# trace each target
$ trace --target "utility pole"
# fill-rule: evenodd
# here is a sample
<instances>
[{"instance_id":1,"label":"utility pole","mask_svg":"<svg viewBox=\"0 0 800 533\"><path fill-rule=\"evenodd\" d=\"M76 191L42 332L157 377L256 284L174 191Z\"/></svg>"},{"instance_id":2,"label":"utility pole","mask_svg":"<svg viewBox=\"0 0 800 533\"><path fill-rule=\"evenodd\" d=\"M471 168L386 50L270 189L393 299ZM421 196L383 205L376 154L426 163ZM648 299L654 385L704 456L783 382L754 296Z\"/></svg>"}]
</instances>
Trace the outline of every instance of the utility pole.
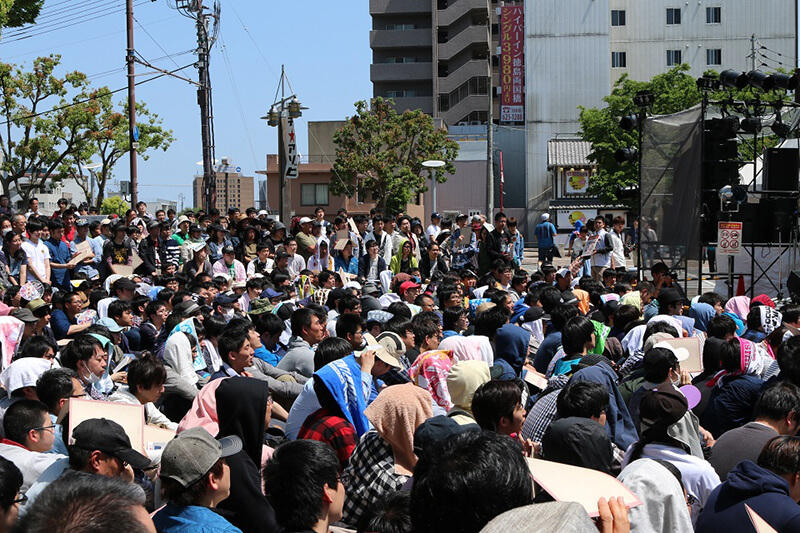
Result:
<instances>
[{"instance_id":1,"label":"utility pole","mask_svg":"<svg viewBox=\"0 0 800 533\"><path fill-rule=\"evenodd\" d=\"M203 163L203 187L205 194L204 207L207 213L212 208L216 208L216 182L215 169L213 168L214 160L213 117L211 95L211 85L209 72L210 42L208 35L208 22L203 12L202 0L197 0L197 7L198 67L199 86L197 93L201 116L202 157Z\"/></svg>"},{"instance_id":2,"label":"utility pole","mask_svg":"<svg viewBox=\"0 0 800 533\"><path fill-rule=\"evenodd\" d=\"M756 63L755 40L755 36L753 33L750 40L751 42L751 53L750 57L751 61L751 69L749 70L753 71L756 70Z\"/></svg>"},{"instance_id":3,"label":"utility pole","mask_svg":"<svg viewBox=\"0 0 800 533\"><path fill-rule=\"evenodd\" d=\"M135 134L136 122L135 74L134 41L134 33L133 0L126 0L127 36L127 50L126 55L127 71L128 93L129 121L129 142L130 146L129 157L130 174L131 196L132 205L135 206L138 201L137 153L138 145L138 135Z\"/></svg>"}]
</instances>

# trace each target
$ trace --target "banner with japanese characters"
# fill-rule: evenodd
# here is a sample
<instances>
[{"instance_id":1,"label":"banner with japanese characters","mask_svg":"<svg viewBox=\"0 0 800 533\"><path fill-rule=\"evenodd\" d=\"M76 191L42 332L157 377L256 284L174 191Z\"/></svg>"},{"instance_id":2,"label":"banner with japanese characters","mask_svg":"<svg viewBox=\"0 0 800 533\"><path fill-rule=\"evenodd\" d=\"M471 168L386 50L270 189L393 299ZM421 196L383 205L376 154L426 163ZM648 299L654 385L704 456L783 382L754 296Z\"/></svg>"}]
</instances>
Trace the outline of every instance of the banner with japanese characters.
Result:
<instances>
[{"instance_id":1,"label":"banner with japanese characters","mask_svg":"<svg viewBox=\"0 0 800 533\"><path fill-rule=\"evenodd\" d=\"M500 65L501 107L500 122L524 122L524 9L522 5L501 6L500 33L500 44L501 48Z\"/></svg>"},{"instance_id":2,"label":"banner with japanese characters","mask_svg":"<svg viewBox=\"0 0 800 533\"><path fill-rule=\"evenodd\" d=\"M282 117L282 131L283 137L282 142L285 155L285 168L282 170L284 179L294 179L298 178L298 171L299 155L297 150L297 146L294 123L292 118Z\"/></svg>"}]
</instances>

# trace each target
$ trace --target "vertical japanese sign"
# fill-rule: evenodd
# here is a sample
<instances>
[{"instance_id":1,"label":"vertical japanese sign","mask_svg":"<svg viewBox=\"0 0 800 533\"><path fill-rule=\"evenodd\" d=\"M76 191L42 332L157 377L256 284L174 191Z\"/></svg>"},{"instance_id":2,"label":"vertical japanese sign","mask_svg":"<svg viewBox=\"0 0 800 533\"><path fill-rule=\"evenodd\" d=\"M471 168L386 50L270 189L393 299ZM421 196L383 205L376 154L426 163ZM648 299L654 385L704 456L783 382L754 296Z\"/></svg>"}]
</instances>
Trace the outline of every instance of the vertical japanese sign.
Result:
<instances>
[{"instance_id":1,"label":"vertical japanese sign","mask_svg":"<svg viewBox=\"0 0 800 533\"><path fill-rule=\"evenodd\" d=\"M282 129L283 133L283 140L282 138L284 152L286 156L286 165L283 171L283 175L284 179L293 179L298 178L298 164L299 160L293 119L286 117L282 117L283 125Z\"/></svg>"},{"instance_id":2,"label":"vertical japanese sign","mask_svg":"<svg viewBox=\"0 0 800 533\"><path fill-rule=\"evenodd\" d=\"M500 59L501 109L501 122L524 122L524 15L523 6L519 5L501 6L500 34L501 55Z\"/></svg>"}]
</instances>

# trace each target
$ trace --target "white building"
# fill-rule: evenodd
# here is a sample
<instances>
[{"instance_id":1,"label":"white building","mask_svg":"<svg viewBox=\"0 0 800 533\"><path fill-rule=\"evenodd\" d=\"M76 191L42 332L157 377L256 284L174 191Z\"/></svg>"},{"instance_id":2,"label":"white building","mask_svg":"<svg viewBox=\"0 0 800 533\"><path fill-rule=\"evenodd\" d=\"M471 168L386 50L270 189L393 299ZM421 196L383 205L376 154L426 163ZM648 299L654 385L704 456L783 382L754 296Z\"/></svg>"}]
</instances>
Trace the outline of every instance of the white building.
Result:
<instances>
[{"instance_id":1,"label":"white building","mask_svg":"<svg viewBox=\"0 0 800 533\"><path fill-rule=\"evenodd\" d=\"M797 0L696 0L692 2L670 0L539 0L525 2L525 81L526 97L528 228L533 228L553 197L552 184L547 168L547 142L560 134L574 134L579 131L579 107L603 107L602 98L609 93L615 81L625 72L634 80L645 81L677 64L686 63L691 66L690 75L697 77L710 68L719 72L728 68L746 71L756 67L770 73L780 66L792 70L797 64Z\"/></svg>"}]
</instances>

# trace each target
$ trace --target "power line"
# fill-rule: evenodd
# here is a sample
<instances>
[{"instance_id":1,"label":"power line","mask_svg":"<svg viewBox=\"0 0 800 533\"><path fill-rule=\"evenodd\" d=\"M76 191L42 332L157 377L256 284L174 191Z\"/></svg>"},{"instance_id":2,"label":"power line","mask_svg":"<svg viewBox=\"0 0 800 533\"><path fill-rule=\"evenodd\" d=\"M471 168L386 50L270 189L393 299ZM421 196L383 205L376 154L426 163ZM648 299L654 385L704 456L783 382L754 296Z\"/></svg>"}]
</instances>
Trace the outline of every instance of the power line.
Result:
<instances>
[{"instance_id":1,"label":"power line","mask_svg":"<svg viewBox=\"0 0 800 533\"><path fill-rule=\"evenodd\" d=\"M10 32L17 33L23 31L27 31L44 22L48 22L52 19L64 16L69 13L73 13L77 10L85 11L85 10L107 2L109 0L78 0L73 3L75 4L59 9L53 9L45 10L39 14L34 23L27 24L23 26L11 29Z\"/></svg>"},{"instance_id":2,"label":"power line","mask_svg":"<svg viewBox=\"0 0 800 533\"><path fill-rule=\"evenodd\" d=\"M231 82L235 99L244 131L247 139L255 167L258 168L258 159L256 155L252 138L246 120L241 100L233 73L224 40L220 35L220 47L225 65Z\"/></svg>"},{"instance_id":3,"label":"power line","mask_svg":"<svg viewBox=\"0 0 800 533\"><path fill-rule=\"evenodd\" d=\"M273 69L271 65L267 59L265 55L261 50L258 44L243 21L234 7L233 2L229 6L240 23L261 57L264 62L267 66L270 71L277 80L279 77ZM290 88L291 91L291 85Z\"/></svg>"},{"instance_id":4,"label":"power line","mask_svg":"<svg viewBox=\"0 0 800 533\"><path fill-rule=\"evenodd\" d=\"M112 11L107 13L101 14L82 20L61 26L55 27L33 34L24 35L15 39L11 39L0 42L0 45L24 40L32 37L36 37L55 31L72 27L105 17L110 14L115 13ZM133 6L136 7L149 3L149 0L143 0Z\"/></svg>"},{"instance_id":5,"label":"power line","mask_svg":"<svg viewBox=\"0 0 800 533\"><path fill-rule=\"evenodd\" d=\"M39 34L39 30L61 25L79 20L84 17L97 14L108 11L110 12L118 9L122 5L118 3L115 5L96 5L91 7L80 9L77 11L70 10L69 14L57 17L53 20L39 21L35 23L16 30L12 30L6 34L6 38L11 39L34 33Z\"/></svg>"},{"instance_id":6,"label":"power line","mask_svg":"<svg viewBox=\"0 0 800 533\"><path fill-rule=\"evenodd\" d=\"M135 16L133 18L136 23L167 57L169 57L177 68L179 65L171 57L168 53L154 37L150 33L138 20Z\"/></svg>"},{"instance_id":7,"label":"power line","mask_svg":"<svg viewBox=\"0 0 800 533\"><path fill-rule=\"evenodd\" d=\"M15 117L16 120L22 120L29 119L59 111L85 103L95 99L90 97L74 102L36 113ZM190 64L173 70L166 73L160 73L150 78L136 82L134 85L139 86L150 82L172 73L194 66L194 62ZM114 94L128 90L127 86L109 92L108 94ZM14 119L8 119L0 123L0 126L11 123Z\"/></svg>"}]
</instances>

